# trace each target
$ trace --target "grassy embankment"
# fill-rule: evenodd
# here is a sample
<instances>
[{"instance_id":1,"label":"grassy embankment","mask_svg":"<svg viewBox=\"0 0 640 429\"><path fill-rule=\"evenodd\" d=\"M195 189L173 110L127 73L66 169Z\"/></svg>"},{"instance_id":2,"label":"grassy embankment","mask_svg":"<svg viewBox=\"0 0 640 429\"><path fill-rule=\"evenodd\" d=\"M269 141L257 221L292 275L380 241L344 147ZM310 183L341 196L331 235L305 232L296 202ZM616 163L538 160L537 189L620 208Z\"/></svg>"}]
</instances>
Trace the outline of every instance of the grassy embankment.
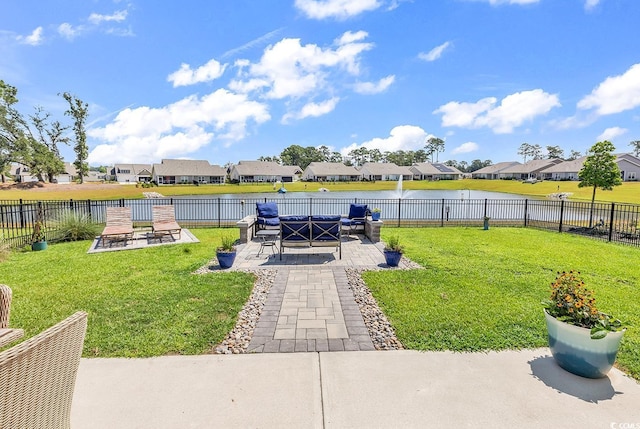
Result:
<instances>
[{"instance_id":1,"label":"grassy embankment","mask_svg":"<svg viewBox=\"0 0 640 429\"><path fill-rule=\"evenodd\" d=\"M133 185L105 184L86 184L84 185L47 185L43 188L25 189L6 187L0 190L0 200L13 199L44 200L143 198L143 192L157 192L166 196L239 193L274 192L273 184L213 185L181 185L146 188L137 188ZM403 190L480 190L518 194L525 196L542 197L558 192L567 192L573 194L570 199L575 200L591 201L592 188L578 188L578 182L561 182L549 181L532 184L523 183L519 181L497 180L481 180L466 179L454 181L403 181ZM380 182L324 183L313 183L299 182L284 184L289 192L315 191L322 186L332 191L358 191L391 190L396 189L397 182ZM627 182L611 191L597 190L596 200L603 202L616 202L640 204L640 182Z\"/></svg>"}]
</instances>

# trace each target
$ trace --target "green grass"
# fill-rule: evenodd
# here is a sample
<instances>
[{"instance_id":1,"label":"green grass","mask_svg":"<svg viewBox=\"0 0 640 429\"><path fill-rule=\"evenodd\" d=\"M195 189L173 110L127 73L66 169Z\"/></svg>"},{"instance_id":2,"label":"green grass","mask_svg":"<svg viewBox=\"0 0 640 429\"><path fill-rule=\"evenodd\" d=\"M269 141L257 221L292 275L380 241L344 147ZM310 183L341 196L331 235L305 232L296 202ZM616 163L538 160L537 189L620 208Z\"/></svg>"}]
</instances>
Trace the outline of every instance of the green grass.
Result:
<instances>
[{"instance_id":1,"label":"green grass","mask_svg":"<svg viewBox=\"0 0 640 429\"><path fill-rule=\"evenodd\" d=\"M114 357L139 357L172 354L200 354L209 352L233 328L239 311L247 300L255 278L247 273L222 273L195 275L191 273L215 257L215 248L222 234L230 231L212 230L194 230L201 243L196 243L90 255L86 253L90 245L89 241L55 244L42 252L13 252L0 266L0 281L13 289L11 326L25 328L25 339L32 336L79 310L86 310L89 314L88 330L84 348L84 356Z\"/></svg>"},{"instance_id":2,"label":"green grass","mask_svg":"<svg viewBox=\"0 0 640 429\"><path fill-rule=\"evenodd\" d=\"M618 358L618 366L640 381L640 249L632 248L575 236L531 229L493 228L487 231L477 228L424 228L420 229L397 229L383 233L383 239L391 234L399 234L408 257L424 266L425 270L365 272L363 277L381 307L392 323L399 338L407 348L421 350L483 351L543 347L547 346L546 331L541 301L549 296L550 286L558 271L573 269L581 271L587 285L595 291L599 309L625 321L628 326Z\"/></svg>"}]
</instances>

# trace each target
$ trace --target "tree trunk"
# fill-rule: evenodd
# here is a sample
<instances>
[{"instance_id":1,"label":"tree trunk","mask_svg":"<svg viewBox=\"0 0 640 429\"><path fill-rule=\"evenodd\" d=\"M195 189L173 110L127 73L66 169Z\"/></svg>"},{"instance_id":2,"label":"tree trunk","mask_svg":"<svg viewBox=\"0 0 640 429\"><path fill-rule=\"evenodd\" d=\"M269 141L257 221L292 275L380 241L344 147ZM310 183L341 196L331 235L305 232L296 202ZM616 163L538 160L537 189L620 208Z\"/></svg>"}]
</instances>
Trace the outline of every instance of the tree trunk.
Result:
<instances>
[{"instance_id":1,"label":"tree trunk","mask_svg":"<svg viewBox=\"0 0 640 429\"><path fill-rule=\"evenodd\" d=\"M589 228L592 228L593 226L593 217L595 198L597 186L595 185L594 184L592 196L590 213L589 222Z\"/></svg>"}]
</instances>

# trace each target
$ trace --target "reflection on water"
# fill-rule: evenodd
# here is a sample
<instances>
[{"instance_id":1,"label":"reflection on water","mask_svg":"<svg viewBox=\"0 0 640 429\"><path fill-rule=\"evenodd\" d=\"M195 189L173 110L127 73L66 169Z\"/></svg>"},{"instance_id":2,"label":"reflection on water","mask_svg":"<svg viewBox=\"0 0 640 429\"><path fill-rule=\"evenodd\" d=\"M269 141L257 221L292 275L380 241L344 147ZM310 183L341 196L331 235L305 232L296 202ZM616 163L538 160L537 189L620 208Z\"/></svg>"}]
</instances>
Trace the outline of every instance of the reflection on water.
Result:
<instances>
[{"instance_id":1,"label":"reflection on water","mask_svg":"<svg viewBox=\"0 0 640 429\"><path fill-rule=\"evenodd\" d=\"M210 199L214 198L229 199L265 199L277 201L285 199L302 198L307 199L311 198L338 199L418 199L458 199L462 200L477 199L519 199L532 198L520 195L496 192L473 190L417 190L403 191L402 188L393 190L367 191L312 192L292 192L290 191L285 194L279 194L278 192L258 193L226 194L195 195L187 196L177 196L172 198L197 199Z\"/></svg>"}]
</instances>

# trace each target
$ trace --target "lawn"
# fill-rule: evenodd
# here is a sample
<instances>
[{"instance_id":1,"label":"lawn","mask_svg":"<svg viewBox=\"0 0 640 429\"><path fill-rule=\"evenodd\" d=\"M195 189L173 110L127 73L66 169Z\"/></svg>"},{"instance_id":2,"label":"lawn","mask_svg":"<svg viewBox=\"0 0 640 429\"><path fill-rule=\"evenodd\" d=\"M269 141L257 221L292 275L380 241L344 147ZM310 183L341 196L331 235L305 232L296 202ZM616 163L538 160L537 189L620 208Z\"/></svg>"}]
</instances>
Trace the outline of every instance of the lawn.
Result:
<instances>
[{"instance_id":1,"label":"lawn","mask_svg":"<svg viewBox=\"0 0 640 429\"><path fill-rule=\"evenodd\" d=\"M154 247L146 249L88 255L89 241L50 245L46 252L14 252L0 266L0 281L13 289L11 326L25 328L25 339L34 335L78 310L85 310L90 314L83 356L89 357L139 357L172 354L201 354L210 352L234 326L238 313L246 301L252 289L254 276L244 273L222 273L195 275L191 273L214 257L221 230L202 230L193 231L202 243Z\"/></svg>"},{"instance_id":2,"label":"lawn","mask_svg":"<svg viewBox=\"0 0 640 429\"><path fill-rule=\"evenodd\" d=\"M550 284L558 271L574 269L582 272L585 282L595 291L600 310L612 314L626 322L628 327L618 358L618 366L640 381L640 287L640 249L632 248L575 236L531 229L493 228L487 231L477 228L435 228L407 229L384 231L383 238L398 233L406 247L406 255L423 266L425 270L365 272L363 277L404 345L410 349L430 350L479 351L543 347L547 346L545 322L540 302L548 296Z\"/></svg>"}]
</instances>

